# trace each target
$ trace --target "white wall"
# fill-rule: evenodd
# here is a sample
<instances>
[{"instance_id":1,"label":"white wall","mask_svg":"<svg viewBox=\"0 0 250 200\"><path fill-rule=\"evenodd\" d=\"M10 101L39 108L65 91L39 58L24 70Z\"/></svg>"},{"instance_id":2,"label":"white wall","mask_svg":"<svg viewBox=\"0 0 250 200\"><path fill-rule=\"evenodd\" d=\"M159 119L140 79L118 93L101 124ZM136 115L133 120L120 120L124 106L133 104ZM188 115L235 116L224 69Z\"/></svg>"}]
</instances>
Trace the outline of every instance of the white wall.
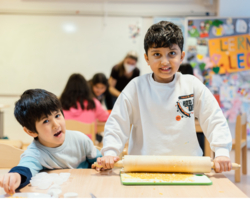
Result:
<instances>
[{"instance_id":1,"label":"white wall","mask_svg":"<svg viewBox=\"0 0 250 200\"><path fill-rule=\"evenodd\" d=\"M19 139L27 143L33 139L26 135L15 119L13 114L14 110L14 104L18 97L3 97L1 94L14 94L19 95L27 88L41 87L50 90L59 96L63 88L69 75L74 72L79 72L84 74L88 80L95 72L104 72L108 77L111 67L119 61L125 56L126 52L132 49L137 50L140 56L138 64L142 75L151 71L144 60L143 39L148 28L153 22L153 17L166 16L166 17L177 16L204 16L207 11L213 16L216 12L216 0L212 1L194 0L120 0L110 0L108 4L103 0L0 0L0 80L0 103L12 105L4 110L5 114L4 130L4 134L11 139ZM59 31L58 25L63 21L70 21L73 19L78 28L78 32L68 35ZM129 37L128 30L128 25L138 22L141 23L141 34L134 43Z\"/></svg>"},{"instance_id":2,"label":"white wall","mask_svg":"<svg viewBox=\"0 0 250 200\"><path fill-rule=\"evenodd\" d=\"M138 17L107 17L104 24L103 17L83 16L43 16L37 15L33 16L27 15L0 15L1 24L0 35L0 71L0 94L20 94L25 90L31 88L42 88L50 91L59 96L64 87L69 76L73 73L82 73L86 79L90 79L95 73L102 72L109 76L112 67L121 60L122 60L128 51L134 50L140 53L143 49L140 41L144 39L142 33L134 40L130 38L129 24L142 24L142 19ZM65 27L71 26L74 31L70 32L65 31Z\"/></svg>"},{"instance_id":3,"label":"white wall","mask_svg":"<svg viewBox=\"0 0 250 200\"><path fill-rule=\"evenodd\" d=\"M219 0L218 5L218 13L217 11L218 16L223 17L249 17L250 15L250 1L248 0Z\"/></svg>"}]
</instances>

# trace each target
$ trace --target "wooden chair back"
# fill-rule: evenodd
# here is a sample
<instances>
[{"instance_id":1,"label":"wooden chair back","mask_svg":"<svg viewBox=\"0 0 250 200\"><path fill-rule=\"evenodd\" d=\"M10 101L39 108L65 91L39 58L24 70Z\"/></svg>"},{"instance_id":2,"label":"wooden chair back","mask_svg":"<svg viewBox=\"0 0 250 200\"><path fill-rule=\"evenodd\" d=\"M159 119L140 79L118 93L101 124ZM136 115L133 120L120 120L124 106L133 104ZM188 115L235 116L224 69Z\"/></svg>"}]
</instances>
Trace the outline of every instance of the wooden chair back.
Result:
<instances>
[{"instance_id":1,"label":"wooden chair back","mask_svg":"<svg viewBox=\"0 0 250 200\"><path fill-rule=\"evenodd\" d=\"M65 120L66 124L66 129L68 130L72 130L79 131L85 134L91 134L92 139L93 143L94 144L95 144L96 136L95 129L95 125L94 121L93 123L83 123L78 121L72 120Z\"/></svg>"},{"instance_id":2,"label":"wooden chair back","mask_svg":"<svg viewBox=\"0 0 250 200\"><path fill-rule=\"evenodd\" d=\"M102 148L98 146L95 146L100 152Z\"/></svg>"},{"instance_id":3,"label":"wooden chair back","mask_svg":"<svg viewBox=\"0 0 250 200\"><path fill-rule=\"evenodd\" d=\"M0 168L11 168L18 165L20 161L20 157L21 155L24 151L13 146L6 144L1 144L0 142Z\"/></svg>"},{"instance_id":4,"label":"wooden chair back","mask_svg":"<svg viewBox=\"0 0 250 200\"><path fill-rule=\"evenodd\" d=\"M13 146L17 148L22 149L23 145L23 142L20 140L12 140L4 139L0 139L0 144L7 144Z\"/></svg>"},{"instance_id":5,"label":"wooden chair back","mask_svg":"<svg viewBox=\"0 0 250 200\"><path fill-rule=\"evenodd\" d=\"M236 120L235 133L235 139L233 139L232 149L235 149L235 162L239 164L241 164L242 173L245 174L247 174L247 118L246 113L241 114L243 115L238 115ZM241 180L241 171L240 169L235 171L235 182L240 182ZM242 159L242 163L241 161Z\"/></svg>"}]
</instances>

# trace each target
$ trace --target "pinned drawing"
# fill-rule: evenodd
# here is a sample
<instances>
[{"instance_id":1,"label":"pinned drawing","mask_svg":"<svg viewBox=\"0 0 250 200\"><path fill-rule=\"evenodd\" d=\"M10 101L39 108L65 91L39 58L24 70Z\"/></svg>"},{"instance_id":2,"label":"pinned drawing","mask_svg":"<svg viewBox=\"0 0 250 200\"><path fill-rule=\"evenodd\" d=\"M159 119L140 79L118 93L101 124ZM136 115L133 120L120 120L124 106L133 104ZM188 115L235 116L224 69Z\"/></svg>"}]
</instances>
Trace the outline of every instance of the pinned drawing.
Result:
<instances>
[{"instance_id":1,"label":"pinned drawing","mask_svg":"<svg viewBox=\"0 0 250 200\"><path fill-rule=\"evenodd\" d=\"M202 38L209 37L209 33L210 27L212 23L212 21L210 20L205 20L207 21L202 21L200 24L200 31L201 29L200 36Z\"/></svg>"},{"instance_id":2,"label":"pinned drawing","mask_svg":"<svg viewBox=\"0 0 250 200\"><path fill-rule=\"evenodd\" d=\"M193 27L189 28L188 32L191 37L195 37L196 38L200 36L199 32L196 26L191 26Z\"/></svg>"},{"instance_id":3,"label":"pinned drawing","mask_svg":"<svg viewBox=\"0 0 250 200\"><path fill-rule=\"evenodd\" d=\"M129 32L130 38L132 38L135 43L136 39L140 34L140 29L141 31L140 24L138 23L134 24L130 24L129 27Z\"/></svg>"},{"instance_id":4,"label":"pinned drawing","mask_svg":"<svg viewBox=\"0 0 250 200\"><path fill-rule=\"evenodd\" d=\"M207 39L203 39L199 38L198 40L197 38L197 45L202 45L207 46L208 44L208 43ZM195 39L196 39L196 38L195 37Z\"/></svg>"},{"instance_id":5,"label":"pinned drawing","mask_svg":"<svg viewBox=\"0 0 250 200\"><path fill-rule=\"evenodd\" d=\"M209 69L213 67L213 63L211 61L210 57L204 57L202 61L206 64L206 65L205 69Z\"/></svg>"},{"instance_id":6,"label":"pinned drawing","mask_svg":"<svg viewBox=\"0 0 250 200\"><path fill-rule=\"evenodd\" d=\"M239 33L246 33L247 31L247 23L243 20L242 19L238 19L236 22L236 32Z\"/></svg>"},{"instance_id":7,"label":"pinned drawing","mask_svg":"<svg viewBox=\"0 0 250 200\"><path fill-rule=\"evenodd\" d=\"M212 32L214 36L223 36L224 32L223 23L221 20L214 20L212 23L213 28L212 26Z\"/></svg>"},{"instance_id":8,"label":"pinned drawing","mask_svg":"<svg viewBox=\"0 0 250 200\"><path fill-rule=\"evenodd\" d=\"M189 20L188 22L188 26L193 26L194 23L193 20Z\"/></svg>"},{"instance_id":9,"label":"pinned drawing","mask_svg":"<svg viewBox=\"0 0 250 200\"><path fill-rule=\"evenodd\" d=\"M226 24L223 25L224 31L226 36L227 35L232 35L234 32L234 27L233 23L232 18L228 18L226 21Z\"/></svg>"}]
</instances>

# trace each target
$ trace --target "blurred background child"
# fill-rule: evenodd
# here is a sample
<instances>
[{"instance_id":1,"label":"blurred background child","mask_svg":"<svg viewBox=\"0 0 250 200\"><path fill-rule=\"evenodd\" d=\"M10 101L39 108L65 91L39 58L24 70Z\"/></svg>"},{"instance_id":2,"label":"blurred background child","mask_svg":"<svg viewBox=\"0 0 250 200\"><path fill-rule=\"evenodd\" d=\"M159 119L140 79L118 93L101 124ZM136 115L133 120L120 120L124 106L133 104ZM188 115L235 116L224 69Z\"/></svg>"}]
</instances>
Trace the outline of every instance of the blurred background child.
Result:
<instances>
[{"instance_id":1,"label":"blurred background child","mask_svg":"<svg viewBox=\"0 0 250 200\"><path fill-rule=\"evenodd\" d=\"M73 120L85 123L91 123L95 122L95 124L97 120L104 122L108 119L109 115L109 112L103 108L101 104L92 94L88 83L85 79L81 74L72 74L69 78L69 79L61 96L60 99L62 105L63 111L65 118L65 120ZM91 135L87 135L90 137L91 139Z\"/></svg>"},{"instance_id":2,"label":"blurred background child","mask_svg":"<svg viewBox=\"0 0 250 200\"><path fill-rule=\"evenodd\" d=\"M109 91L109 87L108 80L104 74L102 73L98 73L93 76L93 77L89 82L92 93L95 98L99 100L103 107L107 110L111 110L113 107L112 101L112 97Z\"/></svg>"}]
</instances>

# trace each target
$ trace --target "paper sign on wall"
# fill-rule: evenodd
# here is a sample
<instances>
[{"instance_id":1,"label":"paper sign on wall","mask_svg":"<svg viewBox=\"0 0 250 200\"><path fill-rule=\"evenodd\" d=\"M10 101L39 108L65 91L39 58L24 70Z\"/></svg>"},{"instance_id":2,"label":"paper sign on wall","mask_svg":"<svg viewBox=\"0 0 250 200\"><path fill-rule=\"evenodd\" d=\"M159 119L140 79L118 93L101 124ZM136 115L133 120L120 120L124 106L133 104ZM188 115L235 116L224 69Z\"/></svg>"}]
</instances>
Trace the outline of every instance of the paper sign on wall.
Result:
<instances>
[{"instance_id":1,"label":"paper sign on wall","mask_svg":"<svg viewBox=\"0 0 250 200\"><path fill-rule=\"evenodd\" d=\"M248 35L238 35L240 36L235 36L227 37L212 39L209 40L209 54L215 68L216 67L220 67L219 74L237 72L248 70L250 70L250 36Z\"/></svg>"}]
</instances>

